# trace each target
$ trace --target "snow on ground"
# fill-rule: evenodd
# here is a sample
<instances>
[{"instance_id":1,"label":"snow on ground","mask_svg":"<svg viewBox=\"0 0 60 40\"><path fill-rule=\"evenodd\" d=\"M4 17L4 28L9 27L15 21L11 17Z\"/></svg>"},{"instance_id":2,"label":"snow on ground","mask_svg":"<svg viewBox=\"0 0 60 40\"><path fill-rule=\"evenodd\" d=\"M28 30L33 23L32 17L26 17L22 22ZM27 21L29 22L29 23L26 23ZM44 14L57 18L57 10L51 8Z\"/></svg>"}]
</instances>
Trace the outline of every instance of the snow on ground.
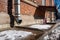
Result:
<instances>
[{"instance_id":1,"label":"snow on ground","mask_svg":"<svg viewBox=\"0 0 60 40\"><path fill-rule=\"evenodd\" d=\"M30 26L30 28L41 29L39 30L47 29L51 28L51 25L46 25L48 24L44 25L34 25Z\"/></svg>"},{"instance_id":2,"label":"snow on ground","mask_svg":"<svg viewBox=\"0 0 60 40\"><path fill-rule=\"evenodd\" d=\"M8 31L4 31L0 32L0 40L26 40L24 39L30 35L34 35L33 34L32 32L23 31L11 30L6 30Z\"/></svg>"},{"instance_id":3,"label":"snow on ground","mask_svg":"<svg viewBox=\"0 0 60 40\"><path fill-rule=\"evenodd\" d=\"M56 29L52 30L52 32L46 36L45 35L44 40L60 40L60 27L59 25Z\"/></svg>"}]
</instances>

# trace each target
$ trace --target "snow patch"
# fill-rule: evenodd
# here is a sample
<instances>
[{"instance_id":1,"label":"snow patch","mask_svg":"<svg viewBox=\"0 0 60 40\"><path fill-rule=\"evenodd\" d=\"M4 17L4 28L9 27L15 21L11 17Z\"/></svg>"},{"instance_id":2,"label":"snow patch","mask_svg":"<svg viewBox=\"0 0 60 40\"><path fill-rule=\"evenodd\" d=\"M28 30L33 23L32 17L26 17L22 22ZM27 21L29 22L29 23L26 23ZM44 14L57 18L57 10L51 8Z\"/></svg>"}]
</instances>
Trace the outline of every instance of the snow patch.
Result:
<instances>
[{"instance_id":1,"label":"snow patch","mask_svg":"<svg viewBox=\"0 0 60 40\"><path fill-rule=\"evenodd\" d=\"M31 32L23 31L11 30L6 30L8 31L4 31L0 32L0 40L26 40L24 38L28 37L29 35L33 35L33 33Z\"/></svg>"},{"instance_id":2,"label":"snow patch","mask_svg":"<svg viewBox=\"0 0 60 40\"><path fill-rule=\"evenodd\" d=\"M34 25L30 26L30 28L41 29L39 30L47 29L51 28L51 25Z\"/></svg>"}]
</instances>

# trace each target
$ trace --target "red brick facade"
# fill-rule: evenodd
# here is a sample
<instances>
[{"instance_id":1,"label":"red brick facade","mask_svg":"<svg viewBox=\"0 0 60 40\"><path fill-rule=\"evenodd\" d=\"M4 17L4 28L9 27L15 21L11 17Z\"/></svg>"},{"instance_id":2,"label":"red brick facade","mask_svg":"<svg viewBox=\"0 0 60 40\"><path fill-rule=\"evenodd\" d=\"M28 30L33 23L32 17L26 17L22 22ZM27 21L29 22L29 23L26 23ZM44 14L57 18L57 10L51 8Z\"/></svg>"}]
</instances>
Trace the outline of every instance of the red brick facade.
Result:
<instances>
[{"instance_id":1,"label":"red brick facade","mask_svg":"<svg viewBox=\"0 0 60 40\"><path fill-rule=\"evenodd\" d=\"M7 10L7 0L0 0L0 12L6 12Z\"/></svg>"},{"instance_id":2,"label":"red brick facade","mask_svg":"<svg viewBox=\"0 0 60 40\"><path fill-rule=\"evenodd\" d=\"M44 10L46 9L41 10L40 9L30 5L21 1L21 14L26 15L31 15L39 17L42 17L40 16L44 17L45 13L45 11ZM0 0L0 15L2 11L3 12L4 12L3 14L6 15L4 14L5 12L7 14L8 10L7 9L8 5L7 7L8 1L9 0ZM36 2L36 4L41 5L42 5L42 0L35 0ZM49 4L50 0L46 0L46 6L49 6L50 2ZM12 11L13 14L14 12L14 5L13 7L14 3L13 2L13 5L11 6L13 6ZM6 17L7 20L10 19L9 18L8 14ZM52 5L50 6L54 6L53 0L52 1ZM3 19L2 18L0 19L4 20L4 17L2 15ZM7 22L7 21L4 21L4 23ZM48 13L47 11L46 13ZM14 0L12 0L12 1L13 1ZM1 23L1 22L0 21L0 23ZM7 19L7 18L8 18L8 19Z\"/></svg>"},{"instance_id":3,"label":"red brick facade","mask_svg":"<svg viewBox=\"0 0 60 40\"><path fill-rule=\"evenodd\" d=\"M27 14L31 15L32 14L33 16L36 10L36 8L30 5L23 2L21 2L21 13L23 14ZM0 0L0 13L2 11L6 11L7 9L7 0ZM35 0L37 4L41 5L41 1L43 0ZM49 6L50 3L48 3L52 0L46 0L46 6ZM53 0L52 1L52 5L54 5Z\"/></svg>"},{"instance_id":4,"label":"red brick facade","mask_svg":"<svg viewBox=\"0 0 60 40\"><path fill-rule=\"evenodd\" d=\"M28 4L23 2L21 2L21 14L23 14L28 15L26 14L30 15L43 16L45 15L45 11L44 10L46 9L43 9L43 11L39 9ZM53 0L47 0L46 1L46 6L54 6L54 4ZM37 4L41 5L42 7L42 0L35 0ZM51 1L51 3L49 2ZM48 13L47 11L46 13Z\"/></svg>"}]
</instances>

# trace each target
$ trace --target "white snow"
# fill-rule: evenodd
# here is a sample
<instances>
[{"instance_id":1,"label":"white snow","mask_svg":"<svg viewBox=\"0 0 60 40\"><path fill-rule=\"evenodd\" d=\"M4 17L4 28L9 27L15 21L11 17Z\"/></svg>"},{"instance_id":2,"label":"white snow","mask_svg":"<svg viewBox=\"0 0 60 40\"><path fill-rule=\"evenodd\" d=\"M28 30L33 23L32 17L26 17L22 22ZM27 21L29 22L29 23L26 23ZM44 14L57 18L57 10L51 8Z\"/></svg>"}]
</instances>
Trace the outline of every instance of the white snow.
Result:
<instances>
[{"instance_id":1,"label":"white snow","mask_svg":"<svg viewBox=\"0 0 60 40\"><path fill-rule=\"evenodd\" d=\"M30 26L30 28L41 29L39 30L47 29L51 28L51 25L34 25Z\"/></svg>"},{"instance_id":2,"label":"white snow","mask_svg":"<svg viewBox=\"0 0 60 40\"><path fill-rule=\"evenodd\" d=\"M26 40L24 38L28 37L29 35L33 35L33 33L31 32L23 31L11 30L6 30L8 31L4 31L0 32L0 40Z\"/></svg>"},{"instance_id":3,"label":"white snow","mask_svg":"<svg viewBox=\"0 0 60 40\"><path fill-rule=\"evenodd\" d=\"M51 31L51 33L48 34L43 38L47 40L58 40L59 39L60 40L60 25L56 27L58 27ZM47 36L48 35L48 37ZM50 38L48 39L48 38Z\"/></svg>"}]
</instances>

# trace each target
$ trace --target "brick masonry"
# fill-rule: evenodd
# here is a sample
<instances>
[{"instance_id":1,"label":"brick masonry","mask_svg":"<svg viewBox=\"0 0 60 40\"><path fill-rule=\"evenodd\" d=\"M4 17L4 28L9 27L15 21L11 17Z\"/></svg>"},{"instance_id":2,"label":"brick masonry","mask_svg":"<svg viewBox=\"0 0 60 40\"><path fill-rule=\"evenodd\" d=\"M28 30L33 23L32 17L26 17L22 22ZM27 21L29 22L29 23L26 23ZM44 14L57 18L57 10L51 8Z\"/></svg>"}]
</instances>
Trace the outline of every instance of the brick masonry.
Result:
<instances>
[{"instance_id":1,"label":"brick masonry","mask_svg":"<svg viewBox=\"0 0 60 40\"><path fill-rule=\"evenodd\" d=\"M37 17L37 18L44 18L45 15L45 11L39 9L39 8L37 8L30 5L29 4L27 4L21 1L21 13L22 15L32 15L35 18ZM0 0L0 14L4 15L3 14L6 15L6 17L5 16L1 16L0 20L3 20L6 19L7 21L5 21L4 22L3 21L2 22L0 21L0 24L3 24L3 23L11 23L9 21L10 18L9 18L9 15L7 13L8 13L7 7L8 7L7 4L8 4L8 0ZM42 0L33 0L36 1L37 4L41 5L41 2ZM49 0L46 0L46 6L49 6ZM13 8L12 8L12 13L14 14L14 6L13 5L15 4L13 3L12 7L13 6ZM52 1L52 6L54 6L53 1ZM5 12L6 14L4 14ZM13 0L14 1L14 0ZM2 17L3 17L3 18ZM8 22L7 22L8 21Z\"/></svg>"},{"instance_id":2,"label":"brick masonry","mask_svg":"<svg viewBox=\"0 0 60 40\"><path fill-rule=\"evenodd\" d=\"M7 0L0 0L0 12L6 12L7 10Z\"/></svg>"},{"instance_id":3,"label":"brick masonry","mask_svg":"<svg viewBox=\"0 0 60 40\"><path fill-rule=\"evenodd\" d=\"M37 8L34 7L30 5L23 2L21 2L21 14L27 14L31 15L32 14L33 16ZM1 11L6 12L7 10L7 1L9 0L0 0L0 13ZM41 1L43 0L35 0L37 4L41 5ZM46 6L49 6L50 2L49 4L50 0L46 0ZM52 6L54 6L53 0L52 1Z\"/></svg>"},{"instance_id":4,"label":"brick masonry","mask_svg":"<svg viewBox=\"0 0 60 40\"><path fill-rule=\"evenodd\" d=\"M37 8L30 5L23 2L21 2L21 14L30 15L37 16L38 17L42 17L40 16L44 17L45 13L46 12L42 10L46 10L44 9L41 10ZM55 6L54 5L53 0L47 0L46 1L46 6ZM36 1L37 4L42 5L41 1L43 0L33 0ZM51 5L50 5L50 1L51 1Z\"/></svg>"}]
</instances>

